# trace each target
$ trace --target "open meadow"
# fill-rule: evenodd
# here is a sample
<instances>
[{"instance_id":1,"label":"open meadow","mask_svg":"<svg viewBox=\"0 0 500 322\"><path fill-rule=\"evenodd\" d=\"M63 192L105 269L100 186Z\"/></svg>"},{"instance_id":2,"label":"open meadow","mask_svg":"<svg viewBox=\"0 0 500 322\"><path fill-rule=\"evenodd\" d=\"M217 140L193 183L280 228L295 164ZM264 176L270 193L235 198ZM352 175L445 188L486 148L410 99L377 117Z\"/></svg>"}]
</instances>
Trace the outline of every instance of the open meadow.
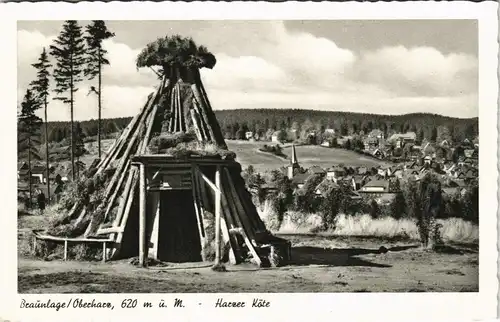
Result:
<instances>
[{"instance_id":1,"label":"open meadow","mask_svg":"<svg viewBox=\"0 0 500 322\"><path fill-rule=\"evenodd\" d=\"M301 165L305 168L316 166L324 168L328 168L338 164L344 164L352 166L356 166L377 167L381 165L390 164L386 161L383 161L356 153L357 152L336 148L326 148L321 146L307 145L298 145L296 149L297 156ZM257 172L262 172L279 168L288 165L290 161L269 153L258 151L263 145L277 145L275 143L259 141L227 140L226 142L230 150L236 153L238 162L245 168L252 164ZM284 154L290 157L291 151L291 144L282 145Z\"/></svg>"},{"instance_id":2,"label":"open meadow","mask_svg":"<svg viewBox=\"0 0 500 322\"><path fill-rule=\"evenodd\" d=\"M389 162L359 154L353 151L337 148L326 148L321 146L307 145L298 145L296 148L297 155L301 165L306 168L316 165L325 169L337 164L344 164L354 166L379 167L377 166L390 164ZM236 153L238 162L242 165L243 169L252 164L257 172L263 172L289 165L290 160L279 157L271 153L259 151L264 145L277 145L273 142L236 140L226 140L228 149ZM87 165L90 165L97 156L97 146L95 142L85 144L87 152L79 159ZM107 139L102 141L103 152L106 152L113 143L113 139ZM284 155L290 156L291 152L291 144L282 145Z\"/></svg>"}]
</instances>

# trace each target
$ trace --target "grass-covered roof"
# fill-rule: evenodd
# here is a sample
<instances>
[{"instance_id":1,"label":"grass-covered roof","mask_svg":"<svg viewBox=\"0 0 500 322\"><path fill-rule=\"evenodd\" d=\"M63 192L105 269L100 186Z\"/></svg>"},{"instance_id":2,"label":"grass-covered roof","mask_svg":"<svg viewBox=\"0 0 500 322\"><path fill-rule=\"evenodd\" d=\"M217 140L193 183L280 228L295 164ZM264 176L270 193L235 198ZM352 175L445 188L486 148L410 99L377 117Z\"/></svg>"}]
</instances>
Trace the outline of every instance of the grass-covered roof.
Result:
<instances>
[{"instance_id":1,"label":"grass-covered roof","mask_svg":"<svg viewBox=\"0 0 500 322\"><path fill-rule=\"evenodd\" d=\"M203 68L203 67L212 69L216 63L216 57L204 46L198 46L191 37L183 37L179 35L175 35L173 36L167 36L159 38L147 45L139 54L136 60L136 64L137 68L158 66L164 68L177 66Z\"/></svg>"}]
</instances>

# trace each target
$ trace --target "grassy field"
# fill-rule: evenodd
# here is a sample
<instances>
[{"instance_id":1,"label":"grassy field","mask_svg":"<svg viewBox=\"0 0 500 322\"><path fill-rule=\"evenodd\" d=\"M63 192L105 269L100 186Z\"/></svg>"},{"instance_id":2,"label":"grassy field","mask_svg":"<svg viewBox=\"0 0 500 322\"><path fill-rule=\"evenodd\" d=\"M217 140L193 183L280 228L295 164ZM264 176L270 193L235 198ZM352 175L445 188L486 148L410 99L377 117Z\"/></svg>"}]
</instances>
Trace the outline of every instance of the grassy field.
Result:
<instances>
[{"instance_id":1,"label":"grassy field","mask_svg":"<svg viewBox=\"0 0 500 322\"><path fill-rule=\"evenodd\" d=\"M332 148L327 148L319 146L296 146L296 152L300 165L306 168L316 165L325 168L342 163L348 166L358 166L377 167L380 165L385 165L389 163L366 156L361 155L355 152L342 149ZM272 154L258 151L258 149L264 145L273 145L276 143L264 142L254 142L234 140L226 140L228 148L236 153L238 162L240 162L244 168L251 164L259 172L275 169L289 164L288 160L276 156ZM283 148L283 153L289 156L291 155L291 145L285 145Z\"/></svg>"},{"instance_id":2,"label":"grassy field","mask_svg":"<svg viewBox=\"0 0 500 322\"><path fill-rule=\"evenodd\" d=\"M331 167L338 164L343 164L347 166L356 166L377 167L381 165L387 165L391 163L383 161L371 157L362 155L352 151L336 148L329 148L318 146L297 146L296 151L299 162L302 166L307 168L316 165L325 168ZM291 147L288 146L283 149L283 152L289 156L291 153Z\"/></svg>"},{"instance_id":3,"label":"grassy field","mask_svg":"<svg viewBox=\"0 0 500 322\"><path fill-rule=\"evenodd\" d=\"M328 168L337 164L344 164L348 166L357 166L376 167L389 164L388 162L382 161L347 150L334 148L327 148L319 146L296 146L297 155L300 165L306 168L316 165L324 168ZM289 159L282 158L272 154L259 151L259 148L265 145L275 145L275 143L267 142L253 142L241 140L226 140L229 149L237 154L237 160L245 168L251 165L259 172L276 169L289 164ZM86 143L85 148L89 152L79 158L88 166L97 158L97 142ZM107 139L102 141L102 149L104 157L114 142L114 139ZM282 145L284 155L291 156L291 144Z\"/></svg>"}]
</instances>

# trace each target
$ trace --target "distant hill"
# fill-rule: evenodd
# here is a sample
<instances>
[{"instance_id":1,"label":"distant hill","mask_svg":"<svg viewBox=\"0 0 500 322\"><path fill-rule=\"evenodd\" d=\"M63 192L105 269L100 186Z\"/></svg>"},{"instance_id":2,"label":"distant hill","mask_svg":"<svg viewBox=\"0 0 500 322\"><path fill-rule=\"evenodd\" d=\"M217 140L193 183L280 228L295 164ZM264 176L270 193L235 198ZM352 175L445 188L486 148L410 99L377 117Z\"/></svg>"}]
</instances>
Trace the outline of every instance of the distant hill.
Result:
<instances>
[{"instance_id":1,"label":"distant hill","mask_svg":"<svg viewBox=\"0 0 500 322\"><path fill-rule=\"evenodd\" d=\"M454 139L472 138L478 135L478 118L458 118L448 117L436 114L417 113L400 115L387 115L309 110L291 109L239 109L235 110L216 110L215 114L225 135L229 130L234 137L237 131L265 131L269 129L289 129L293 127L302 126L321 128L334 128L342 134L347 134L352 132L367 131L376 128L399 132L413 131L417 132L421 131L424 137L431 138L438 127L445 126L449 128L450 134ZM69 122L49 122L50 142L59 142L69 136ZM110 134L121 130L126 127L132 118L128 117L103 119L103 134ZM89 120L80 122L82 130L86 136L97 136L97 120Z\"/></svg>"}]
</instances>

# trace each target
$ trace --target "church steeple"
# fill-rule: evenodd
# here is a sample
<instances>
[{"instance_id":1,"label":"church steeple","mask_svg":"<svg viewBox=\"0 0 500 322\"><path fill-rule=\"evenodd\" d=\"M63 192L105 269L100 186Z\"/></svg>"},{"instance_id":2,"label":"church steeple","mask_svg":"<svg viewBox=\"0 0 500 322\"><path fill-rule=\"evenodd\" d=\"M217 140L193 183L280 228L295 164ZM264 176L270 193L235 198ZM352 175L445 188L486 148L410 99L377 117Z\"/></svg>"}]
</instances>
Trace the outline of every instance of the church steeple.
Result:
<instances>
[{"instance_id":1,"label":"church steeple","mask_svg":"<svg viewBox=\"0 0 500 322\"><path fill-rule=\"evenodd\" d=\"M292 154L291 165L296 165L294 164L298 165L297 155L296 154L295 146L296 145L292 144Z\"/></svg>"},{"instance_id":2,"label":"church steeple","mask_svg":"<svg viewBox=\"0 0 500 322\"><path fill-rule=\"evenodd\" d=\"M292 153L290 165L288 167L288 178L291 179L294 177L294 170L300 168L297 157L296 152L295 146L296 145L292 144Z\"/></svg>"}]
</instances>

